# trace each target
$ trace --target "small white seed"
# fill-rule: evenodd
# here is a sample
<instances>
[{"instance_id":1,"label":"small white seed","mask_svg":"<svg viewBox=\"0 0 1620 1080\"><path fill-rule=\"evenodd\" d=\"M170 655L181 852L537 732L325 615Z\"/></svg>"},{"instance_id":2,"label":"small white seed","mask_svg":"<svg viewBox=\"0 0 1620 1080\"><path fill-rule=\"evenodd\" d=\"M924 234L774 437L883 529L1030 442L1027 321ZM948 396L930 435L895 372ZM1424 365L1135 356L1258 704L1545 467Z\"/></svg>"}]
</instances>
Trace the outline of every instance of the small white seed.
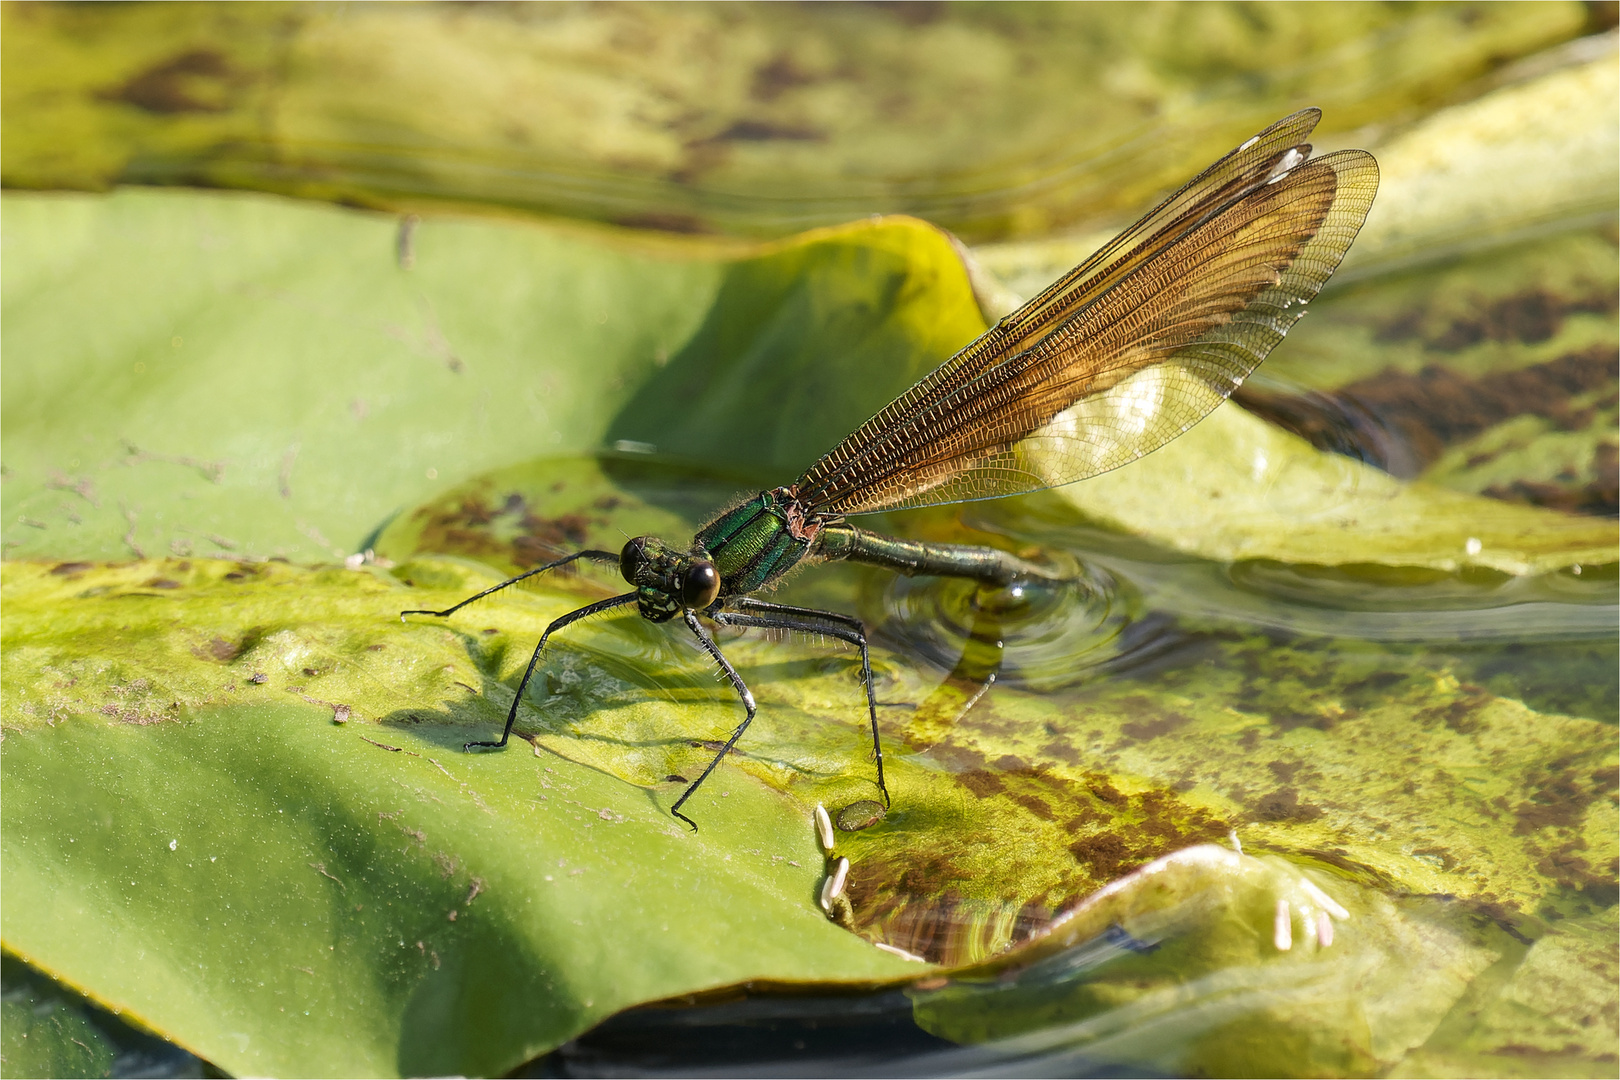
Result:
<instances>
[{"instance_id":1,"label":"small white seed","mask_svg":"<svg viewBox=\"0 0 1620 1080\"><path fill-rule=\"evenodd\" d=\"M1243 849L1235 829L1229 830L1229 840L1235 852L1242 856Z\"/></svg>"},{"instance_id":2,"label":"small white seed","mask_svg":"<svg viewBox=\"0 0 1620 1080\"><path fill-rule=\"evenodd\" d=\"M824 806L818 802L815 808L814 814L815 824L819 841L825 853L830 856L834 849L834 835L831 820Z\"/></svg>"},{"instance_id":3,"label":"small white seed","mask_svg":"<svg viewBox=\"0 0 1620 1080\"><path fill-rule=\"evenodd\" d=\"M849 867L849 862L847 858L839 858L832 872L824 882L821 893L820 903L824 910L830 912L833 901L842 895L846 884Z\"/></svg>"},{"instance_id":4,"label":"small white seed","mask_svg":"<svg viewBox=\"0 0 1620 1080\"><path fill-rule=\"evenodd\" d=\"M1317 935L1320 945L1325 948L1331 946L1333 942L1333 924L1330 915L1325 911L1317 912Z\"/></svg>"},{"instance_id":5,"label":"small white seed","mask_svg":"<svg viewBox=\"0 0 1620 1080\"><path fill-rule=\"evenodd\" d=\"M849 859L840 857L833 872L831 891L829 899L834 899L843 894L845 887L850 866Z\"/></svg>"},{"instance_id":6,"label":"small white seed","mask_svg":"<svg viewBox=\"0 0 1620 1080\"><path fill-rule=\"evenodd\" d=\"M1292 946L1292 934L1290 905L1286 899L1277 899L1274 920L1274 945L1280 951L1289 951Z\"/></svg>"}]
</instances>

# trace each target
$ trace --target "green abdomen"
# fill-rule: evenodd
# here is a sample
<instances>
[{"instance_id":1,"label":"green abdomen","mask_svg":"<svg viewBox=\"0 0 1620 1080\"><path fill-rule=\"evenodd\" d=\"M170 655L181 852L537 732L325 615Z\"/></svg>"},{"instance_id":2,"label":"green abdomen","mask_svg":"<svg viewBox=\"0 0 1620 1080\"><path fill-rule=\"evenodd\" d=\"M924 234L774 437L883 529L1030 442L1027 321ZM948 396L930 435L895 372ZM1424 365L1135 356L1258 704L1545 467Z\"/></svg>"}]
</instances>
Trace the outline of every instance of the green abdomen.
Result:
<instances>
[{"instance_id":1,"label":"green abdomen","mask_svg":"<svg viewBox=\"0 0 1620 1080\"><path fill-rule=\"evenodd\" d=\"M808 548L808 541L796 539L790 531L776 492L766 491L725 513L697 533L694 542L708 553L721 577L721 596L748 594L768 584L796 564Z\"/></svg>"}]
</instances>

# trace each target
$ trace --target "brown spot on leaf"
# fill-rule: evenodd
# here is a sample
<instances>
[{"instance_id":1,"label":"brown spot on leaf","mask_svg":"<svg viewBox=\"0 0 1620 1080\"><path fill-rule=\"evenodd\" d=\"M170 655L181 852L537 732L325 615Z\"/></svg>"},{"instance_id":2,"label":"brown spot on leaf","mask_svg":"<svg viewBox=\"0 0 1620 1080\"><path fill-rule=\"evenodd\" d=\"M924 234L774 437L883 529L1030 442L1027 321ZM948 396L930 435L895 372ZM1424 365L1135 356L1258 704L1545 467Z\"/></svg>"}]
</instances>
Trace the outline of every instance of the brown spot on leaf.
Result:
<instances>
[{"instance_id":1,"label":"brown spot on leaf","mask_svg":"<svg viewBox=\"0 0 1620 1080\"><path fill-rule=\"evenodd\" d=\"M1578 838L1566 843L1548 853L1538 861L1537 868L1541 873L1561 886L1583 894L1591 901L1605 908L1615 905L1620 899L1620 883L1616 882L1620 874L1620 864L1613 860L1605 872L1598 872L1585 857L1576 853L1586 848L1585 841Z\"/></svg>"},{"instance_id":2,"label":"brown spot on leaf","mask_svg":"<svg viewBox=\"0 0 1620 1080\"><path fill-rule=\"evenodd\" d=\"M629 228L692 235L706 234L712 231L711 226L699 216L671 211L644 211L616 216L613 223Z\"/></svg>"},{"instance_id":3,"label":"brown spot on leaf","mask_svg":"<svg viewBox=\"0 0 1620 1080\"><path fill-rule=\"evenodd\" d=\"M231 65L223 54L209 49L194 49L152 66L135 75L118 88L102 93L102 98L124 102L148 112L162 115L195 112L219 112L226 108L225 93L234 77Z\"/></svg>"},{"instance_id":4,"label":"brown spot on leaf","mask_svg":"<svg viewBox=\"0 0 1620 1080\"><path fill-rule=\"evenodd\" d=\"M1302 767L1300 762L1286 762L1278 759L1268 763L1268 768L1280 783L1287 783L1292 780L1293 776Z\"/></svg>"},{"instance_id":5,"label":"brown spot on leaf","mask_svg":"<svg viewBox=\"0 0 1620 1080\"><path fill-rule=\"evenodd\" d=\"M780 53L755 70L749 93L754 100L764 103L772 102L785 92L817 81L816 76L800 68L789 53Z\"/></svg>"},{"instance_id":6,"label":"brown spot on leaf","mask_svg":"<svg viewBox=\"0 0 1620 1080\"><path fill-rule=\"evenodd\" d=\"M1254 805L1254 812L1257 819L1265 821L1305 821L1312 820L1323 815L1321 809L1314 805L1300 802L1298 792L1292 788L1281 788L1263 797Z\"/></svg>"},{"instance_id":7,"label":"brown spot on leaf","mask_svg":"<svg viewBox=\"0 0 1620 1080\"><path fill-rule=\"evenodd\" d=\"M239 642L233 642L220 637L214 637L207 643L206 648L207 655L218 662L227 663L235 660L242 652L245 644ZM197 655L202 656L201 650L193 650Z\"/></svg>"},{"instance_id":8,"label":"brown spot on leaf","mask_svg":"<svg viewBox=\"0 0 1620 1080\"><path fill-rule=\"evenodd\" d=\"M1004 785L997 775L985 769L976 769L958 774L956 779L977 797L984 798L997 794L1004 790Z\"/></svg>"},{"instance_id":9,"label":"brown spot on leaf","mask_svg":"<svg viewBox=\"0 0 1620 1080\"><path fill-rule=\"evenodd\" d=\"M1079 753L1076 747L1065 742L1054 741L1041 748L1041 755L1072 765L1079 764Z\"/></svg>"},{"instance_id":10,"label":"brown spot on leaf","mask_svg":"<svg viewBox=\"0 0 1620 1080\"><path fill-rule=\"evenodd\" d=\"M1511 809L1516 821L1514 835L1526 835L1546 828L1573 828L1582 822L1587 806L1599 797L1603 788L1594 789L1589 776L1568 766L1568 760L1552 762L1548 770L1532 788L1529 800L1521 802Z\"/></svg>"},{"instance_id":11,"label":"brown spot on leaf","mask_svg":"<svg viewBox=\"0 0 1620 1080\"><path fill-rule=\"evenodd\" d=\"M1461 696L1444 706L1438 706L1420 711L1417 715L1418 720L1429 722L1440 721L1450 730L1463 735L1472 734L1483 725L1478 714L1494 700L1493 696L1478 686L1465 685L1460 688Z\"/></svg>"},{"instance_id":12,"label":"brown spot on leaf","mask_svg":"<svg viewBox=\"0 0 1620 1080\"><path fill-rule=\"evenodd\" d=\"M1044 801L1035 795L1026 793L1012 795L1013 800L1028 810L1035 816L1043 820L1054 820L1055 815L1051 807Z\"/></svg>"},{"instance_id":13,"label":"brown spot on leaf","mask_svg":"<svg viewBox=\"0 0 1620 1080\"><path fill-rule=\"evenodd\" d=\"M1099 833L1071 842L1068 849L1077 861L1087 866L1097 878L1106 880L1118 876L1130 853L1123 839L1114 833Z\"/></svg>"},{"instance_id":14,"label":"brown spot on leaf","mask_svg":"<svg viewBox=\"0 0 1620 1080\"><path fill-rule=\"evenodd\" d=\"M1117 806L1123 805L1126 800L1124 795L1105 778L1095 778L1088 785L1089 792L1101 801Z\"/></svg>"},{"instance_id":15,"label":"brown spot on leaf","mask_svg":"<svg viewBox=\"0 0 1620 1080\"><path fill-rule=\"evenodd\" d=\"M1192 722L1192 718L1177 712L1169 712L1152 719L1128 722L1121 725L1121 731L1132 739L1138 741L1144 741L1171 733Z\"/></svg>"}]
</instances>

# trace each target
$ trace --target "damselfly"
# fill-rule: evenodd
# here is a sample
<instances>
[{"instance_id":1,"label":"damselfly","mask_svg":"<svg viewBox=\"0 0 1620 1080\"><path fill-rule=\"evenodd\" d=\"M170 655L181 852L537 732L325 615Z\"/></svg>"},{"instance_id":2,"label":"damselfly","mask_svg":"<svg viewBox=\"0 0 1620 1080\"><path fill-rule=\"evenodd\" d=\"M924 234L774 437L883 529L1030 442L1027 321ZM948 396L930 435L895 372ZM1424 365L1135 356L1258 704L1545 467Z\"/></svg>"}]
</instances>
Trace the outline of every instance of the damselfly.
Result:
<instances>
[{"instance_id":1,"label":"damselfly","mask_svg":"<svg viewBox=\"0 0 1620 1080\"><path fill-rule=\"evenodd\" d=\"M406 611L441 617L532 576L581 559L617 564L631 591L585 606L550 623L524 671L499 741L468 743L469 748L506 746L525 690L552 633L588 616L632 605L650 622L683 621L733 686L747 714L714 758L670 810L695 829L681 809L741 738L757 712L752 694L704 624L823 634L859 648L879 789L888 801L867 638L861 621L848 615L767 602L752 597L802 562L843 559L915 574L957 576L1000 588L1053 572L994 548L921 542L874 534L846 521L852 515L1006 496L1079 481L1134 461L1185 432L1232 394L1292 326L1336 269L1367 215L1378 186L1378 165L1365 151L1344 150L1313 159L1306 139L1321 115L1309 108L1271 126L1216 162L1109 243L889 404L788 486L759 492L705 524L685 551L648 536L633 538L618 552L588 549L537 567L442 611Z\"/></svg>"}]
</instances>

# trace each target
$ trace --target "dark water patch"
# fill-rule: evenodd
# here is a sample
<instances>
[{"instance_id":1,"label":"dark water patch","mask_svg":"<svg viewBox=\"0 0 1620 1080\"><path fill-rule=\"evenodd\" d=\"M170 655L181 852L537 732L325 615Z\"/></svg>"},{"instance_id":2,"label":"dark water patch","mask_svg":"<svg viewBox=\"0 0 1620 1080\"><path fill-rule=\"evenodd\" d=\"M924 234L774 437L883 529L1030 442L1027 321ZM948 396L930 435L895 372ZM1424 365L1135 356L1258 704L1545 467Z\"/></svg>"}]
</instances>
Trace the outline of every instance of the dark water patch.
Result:
<instances>
[{"instance_id":1,"label":"dark water patch","mask_svg":"<svg viewBox=\"0 0 1620 1080\"><path fill-rule=\"evenodd\" d=\"M1262 797L1253 804L1252 811L1257 820L1271 822L1294 821L1310 821L1321 817L1323 812L1320 807L1300 800L1297 790L1284 786Z\"/></svg>"},{"instance_id":2,"label":"dark water patch","mask_svg":"<svg viewBox=\"0 0 1620 1080\"><path fill-rule=\"evenodd\" d=\"M1620 644L1613 640L1554 640L1537 642L1486 644L1457 644L1445 649L1458 676L1498 696L1521 701L1535 711L1581 717L1614 726L1620 720L1620 687L1614 675L1620 668Z\"/></svg>"}]
</instances>

